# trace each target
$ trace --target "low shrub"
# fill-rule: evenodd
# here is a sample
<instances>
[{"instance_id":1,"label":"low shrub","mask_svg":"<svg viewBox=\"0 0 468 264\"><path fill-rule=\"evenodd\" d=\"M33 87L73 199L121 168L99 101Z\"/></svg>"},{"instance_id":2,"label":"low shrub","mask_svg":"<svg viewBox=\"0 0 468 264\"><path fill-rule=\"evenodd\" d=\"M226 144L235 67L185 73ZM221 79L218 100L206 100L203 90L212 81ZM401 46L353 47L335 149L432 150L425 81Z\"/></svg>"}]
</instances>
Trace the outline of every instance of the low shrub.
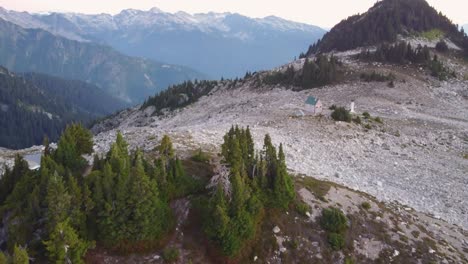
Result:
<instances>
[{"instance_id":1,"label":"low shrub","mask_svg":"<svg viewBox=\"0 0 468 264\"><path fill-rule=\"evenodd\" d=\"M395 76L392 74L391 73L386 75L378 73L374 71L375 72L369 73L363 73L360 75L360 79L366 82L382 82L391 81L395 79Z\"/></svg>"},{"instance_id":2,"label":"low shrub","mask_svg":"<svg viewBox=\"0 0 468 264\"><path fill-rule=\"evenodd\" d=\"M343 107L338 107L332 112L331 117L336 121L338 121L351 122L352 118L350 112Z\"/></svg>"},{"instance_id":3,"label":"low shrub","mask_svg":"<svg viewBox=\"0 0 468 264\"><path fill-rule=\"evenodd\" d=\"M178 249L176 248L170 247L172 248L168 248L164 249L163 254L162 252L162 257L165 262L172 263L177 261L179 257L180 254Z\"/></svg>"},{"instance_id":4,"label":"low shrub","mask_svg":"<svg viewBox=\"0 0 468 264\"><path fill-rule=\"evenodd\" d=\"M357 117L353 118L353 122L357 124L361 124L362 122L360 117L359 116L355 116Z\"/></svg>"},{"instance_id":5,"label":"low shrub","mask_svg":"<svg viewBox=\"0 0 468 264\"><path fill-rule=\"evenodd\" d=\"M333 250L340 250L344 248L345 244L345 241L344 236L338 233L331 233L329 234L328 235L328 241L330 245Z\"/></svg>"},{"instance_id":6,"label":"low shrub","mask_svg":"<svg viewBox=\"0 0 468 264\"><path fill-rule=\"evenodd\" d=\"M367 112L363 112L363 114L362 114L365 119L369 119L370 118L370 114L366 111Z\"/></svg>"},{"instance_id":7,"label":"low shrub","mask_svg":"<svg viewBox=\"0 0 468 264\"><path fill-rule=\"evenodd\" d=\"M444 53L448 51L449 49L448 45L447 44L444 40L440 40L436 45L436 50L439 52Z\"/></svg>"},{"instance_id":8,"label":"low shrub","mask_svg":"<svg viewBox=\"0 0 468 264\"><path fill-rule=\"evenodd\" d=\"M379 117L377 117L373 120L376 122L382 124L383 122L381 118Z\"/></svg>"},{"instance_id":9,"label":"low shrub","mask_svg":"<svg viewBox=\"0 0 468 264\"><path fill-rule=\"evenodd\" d=\"M372 127L370 124L366 124L364 127L364 128L369 130L373 128Z\"/></svg>"},{"instance_id":10,"label":"low shrub","mask_svg":"<svg viewBox=\"0 0 468 264\"><path fill-rule=\"evenodd\" d=\"M343 212L339 209L338 208L330 207L331 208L326 208L322 210L321 224L324 229L330 232L337 233L344 231L347 229L347 219Z\"/></svg>"},{"instance_id":11,"label":"low shrub","mask_svg":"<svg viewBox=\"0 0 468 264\"><path fill-rule=\"evenodd\" d=\"M297 203L296 201L296 211L300 214L304 216L306 216L306 213L309 212L310 214L311 210L310 206L306 203L302 201L298 201Z\"/></svg>"},{"instance_id":12,"label":"low shrub","mask_svg":"<svg viewBox=\"0 0 468 264\"><path fill-rule=\"evenodd\" d=\"M334 110L338 107L334 104L328 108L330 109L328 110ZM467 76L468 76L468 75L467 74Z\"/></svg>"},{"instance_id":13,"label":"low shrub","mask_svg":"<svg viewBox=\"0 0 468 264\"><path fill-rule=\"evenodd\" d=\"M363 202L361 205L362 208L366 210L368 210L372 207L371 206L369 202Z\"/></svg>"}]
</instances>

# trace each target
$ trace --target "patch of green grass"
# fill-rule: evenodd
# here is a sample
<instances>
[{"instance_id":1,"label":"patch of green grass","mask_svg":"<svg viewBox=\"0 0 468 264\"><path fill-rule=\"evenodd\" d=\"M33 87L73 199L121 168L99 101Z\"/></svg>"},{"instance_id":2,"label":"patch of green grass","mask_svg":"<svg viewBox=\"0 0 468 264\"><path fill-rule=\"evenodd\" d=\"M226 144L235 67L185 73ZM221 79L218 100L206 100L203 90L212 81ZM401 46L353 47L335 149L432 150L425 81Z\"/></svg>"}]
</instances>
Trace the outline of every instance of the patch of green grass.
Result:
<instances>
[{"instance_id":1,"label":"patch of green grass","mask_svg":"<svg viewBox=\"0 0 468 264\"><path fill-rule=\"evenodd\" d=\"M364 128L369 130L373 128L372 127L370 124L366 124L364 127Z\"/></svg>"},{"instance_id":2,"label":"patch of green grass","mask_svg":"<svg viewBox=\"0 0 468 264\"><path fill-rule=\"evenodd\" d=\"M321 201L325 200L324 198L330 189L331 188L331 184L326 182L320 181L310 177L306 177L300 180L300 184L315 195L318 199L323 200Z\"/></svg>"},{"instance_id":3,"label":"patch of green grass","mask_svg":"<svg viewBox=\"0 0 468 264\"><path fill-rule=\"evenodd\" d=\"M367 112L363 112L363 114L362 114L365 119L369 119L371 117L369 113L366 111Z\"/></svg>"},{"instance_id":4,"label":"patch of green grass","mask_svg":"<svg viewBox=\"0 0 468 264\"><path fill-rule=\"evenodd\" d=\"M344 263L345 264L355 264L355 263L354 259L350 257L346 257Z\"/></svg>"},{"instance_id":5,"label":"patch of green grass","mask_svg":"<svg viewBox=\"0 0 468 264\"><path fill-rule=\"evenodd\" d=\"M363 202L361 205L362 208L366 210L368 210L372 207L371 206L369 202Z\"/></svg>"},{"instance_id":6,"label":"patch of green grass","mask_svg":"<svg viewBox=\"0 0 468 264\"><path fill-rule=\"evenodd\" d=\"M194 161L204 163L209 163L210 159L210 158L209 154L206 153L201 150L203 149L199 148L191 158Z\"/></svg>"},{"instance_id":7,"label":"patch of green grass","mask_svg":"<svg viewBox=\"0 0 468 264\"><path fill-rule=\"evenodd\" d=\"M419 34L419 37L421 37L431 41L440 39L440 38L444 37L445 33L439 29L431 29L433 30L423 32Z\"/></svg>"}]
</instances>

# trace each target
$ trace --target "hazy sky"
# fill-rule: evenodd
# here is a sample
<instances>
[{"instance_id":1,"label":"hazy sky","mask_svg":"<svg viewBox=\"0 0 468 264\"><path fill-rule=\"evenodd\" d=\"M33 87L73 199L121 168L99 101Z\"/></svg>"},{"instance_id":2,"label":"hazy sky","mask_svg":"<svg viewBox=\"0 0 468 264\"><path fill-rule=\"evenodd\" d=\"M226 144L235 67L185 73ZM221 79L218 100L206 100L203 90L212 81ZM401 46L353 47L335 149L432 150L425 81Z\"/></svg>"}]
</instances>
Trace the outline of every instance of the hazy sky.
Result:
<instances>
[{"instance_id":1,"label":"hazy sky","mask_svg":"<svg viewBox=\"0 0 468 264\"><path fill-rule=\"evenodd\" d=\"M54 11L87 13L91 14L98 13L106 13L115 14L124 9L131 8L145 10L155 7L170 12L184 11L189 13L212 12L234 12L253 17L262 17L270 15L274 15L295 21L327 27L331 27L342 19L354 14L364 12L376 2L376 0L73 0L0 0L0 6L11 10L35 12ZM427 0L430 4L453 20L454 23L463 24L468 23L468 0Z\"/></svg>"}]
</instances>

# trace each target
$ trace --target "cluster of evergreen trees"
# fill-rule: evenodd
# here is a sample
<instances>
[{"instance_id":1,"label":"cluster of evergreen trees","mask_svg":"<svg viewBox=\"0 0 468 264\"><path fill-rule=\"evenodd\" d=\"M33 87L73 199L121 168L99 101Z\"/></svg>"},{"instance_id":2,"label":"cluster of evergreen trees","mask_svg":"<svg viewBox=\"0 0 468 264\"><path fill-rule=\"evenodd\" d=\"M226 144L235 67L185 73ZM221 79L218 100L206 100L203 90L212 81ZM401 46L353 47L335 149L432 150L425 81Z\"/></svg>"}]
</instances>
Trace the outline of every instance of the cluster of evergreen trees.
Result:
<instances>
[{"instance_id":1,"label":"cluster of evergreen trees","mask_svg":"<svg viewBox=\"0 0 468 264\"><path fill-rule=\"evenodd\" d=\"M276 85L278 84L288 86L294 86L300 89L309 89L324 86L335 82L339 79L340 75L339 69L342 64L333 56L330 57L322 55L318 55L315 59L306 58L304 65L301 71L297 72L294 70L293 66L289 66L284 72L277 72L271 73L264 77L263 82L270 85Z\"/></svg>"},{"instance_id":2,"label":"cluster of evergreen trees","mask_svg":"<svg viewBox=\"0 0 468 264\"><path fill-rule=\"evenodd\" d=\"M357 55L357 58L365 61L375 61L387 63L405 64L410 63L422 65L426 67L431 71L431 75L440 79L441 80L445 80L451 76L455 76L455 72L450 72L438 59L437 55L432 56L427 46L422 47L420 44L417 48L413 48L409 43L403 42L392 45L383 44L377 47L376 51L372 52L368 51L363 51Z\"/></svg>"},{"instance_id":3,"label":"cluster of evergreen trees","mask_svg":"<svg viewBox=\"0 0 468 264\"><path fill-rule=\"evenodd\" d=\"M291 178L288 174L282 145L276 150L269 135L265 135L263 151L255 152L253 140L249 128L240 130L237 126L232 128L224 137L224 142L222 146L222 155L230 170L229 183L229 190L225 190L226 184L219 183L213 195L209 201L207 216L205 222L205 230L208 236L226 256L234 257L241 251L248 241L254 237L260 225L265 208L287 208L295 196L294 186Z\"/></svg>"},{"instance_id":4,"label":"cluster of evergreen trees","mask_svg":"<svg viewBox=\"0 0 468 264\"><path fill-rule=\"evenodd\" d=\"M149 106L155 106L157 114L162 114L161 110L166 109L172 110L184 107L193 103L197 101L201 97L206 95L214 89L218 85L219 81L210 81L204 80L200 81L196 80L195 82L187 81L181 84L171 86L167 90L163 91L156 95L148 98L142 106L141 109L147 108Z\"/></svg>"},{"instance_id":5,"label":"cluster of evergreen trees","mask_svg":"<svg viewBox=\"0 0 468 264\"><path fill-rule=\"evenodd\" d=\"M338 24L319 41L310 46L307 55L328 52L335 50L339 51L343 51L365 46L369 46L387 42L388 43L395 42L398 35L411 35L416 33L429 31L434 29L438 29L445 33L454 42L463 47L468 55L468 39L464 33L463 30L459 31L457 26L452 23L447 17L438 12L424 0L384 0L378 2L367 12L361 15L354 15L342 21Z\"/></svg>"},{"instance_id":6,"label":"cluster of evergreen trees","mask_svg":"<svg viewBox=\"0 0 468 264\"><path fill-rule=\"evenodd\" d=\"M218 81L214 80L203 80L187 81L183 83L171 86L168 89L161 92L152 97L148 98L141 107L142 110L150 106L155 106L156 114L160 115L164 109L173 110L187 106L195 102L200 98L209 94L212 90L218 86L223 86L229 89L234 88L242 84L256 75L256 71L254 73L247 71L243 78L227 79L222 78Z\"/></svg>"},{"instance_id":7,"label":"cluster of evergreen trees","mask_svg":"<svg viewBox=\"0 0 468 264\"><path fill-rule=\"evenodd\" d=\"M370 50L362 51L357 57L362 60L374 61L401 64L405 64L410 62L417 64L423 64L427 62L431 59L431 55L430 51L428 47L419 45L417 48L413 48L410 43L402 42L392 45L383 44L377 47L377 49L373 52L368 51Z\"/></svg>"},{"instance_id":8,"label":"cluster of evergreen trees","mask_svg":"<svg viewBox=\"0 0 468 264\"><path fill-rule=\"evenodd\" d=\"M120 132L105 157L94 156L93 167L89 166L83 155L93 153L92 134L80 125L69 125L61 136L56 149L50 148L46 139L40 170L31 172L26 161L18 156L12 169L7 169L0 180L0 212L7 235L6 245L0 245L11 254L0 252L0 259L30 257L57 263L82 263L87 251L97 244L122 252L139 252L149 250L158 245L174 226L174 217L169 205L170 200L201 192L204 188L203 184L195 178L187 176L181 161L175 154L169 137L164 136L157 150L157 159L147 159L139 149L131 153ZM204 205L204 230L212 242L228 257L236 256L249 240L253 239L260 226L265 210L271 208L287 209L295 197L294 185L287 169L282 144L277 151L269 135L265 136L263 149L256 152L250 130L234 127L225 135L222 150L223 159L230 172L227 186L220 183Z\"/></svg>"},{"instance_id":9,"label":"cluster of evergreen trees","mask_svg":"<svg viewBox=\"0 0 468 264\"><path fill-rule=\"evenodd\" d=\"M51 149L46 144L39 171L30 171L28 165L21 157L17 156L13 169L7 170L0 180L0 210L7 232L7 249L14 255L14 248L19 245L28 248L30 256L41 259L47 257L51 262L62 263L83 263L82 259L88 249L94 246L95 241L109 248L125 251L137 251L146 250L154 246L173 227L173 216L168 204L170 200L201 188L201 184L191 177L186 176L182 163L175 155L169 137L165 136L159 147L159 156L155 161L146 159L141 151L129 152L127 144L120 133L105 158L95 156L92 171L86 173L88 165L82 155L92 153L93 143L91 133L80 125L71 125L66 129L61 137L56 150Z\"/></svg>"}]
</instances>

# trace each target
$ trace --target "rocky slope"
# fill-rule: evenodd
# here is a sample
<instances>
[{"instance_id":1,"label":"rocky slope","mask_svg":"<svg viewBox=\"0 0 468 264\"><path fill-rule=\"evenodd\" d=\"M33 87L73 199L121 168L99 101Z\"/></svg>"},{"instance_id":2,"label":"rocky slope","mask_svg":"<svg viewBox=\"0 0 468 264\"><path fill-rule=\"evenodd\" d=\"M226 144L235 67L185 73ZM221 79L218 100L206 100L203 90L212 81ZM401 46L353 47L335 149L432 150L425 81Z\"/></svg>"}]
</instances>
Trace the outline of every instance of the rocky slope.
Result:
<instances>
[{"instance_id":1,"label":"rocky slope","mask_svg":"<svg viewBox=\"0 0 468 264\"><path fill-rule=\"evenodd\" d=\"M129 9L115 15L102 14L90 15L69 13L33 14L5 10L0 8L0 17L26 28L39 28L60 36L80 41L91 41L106 44L130 56L136 56L188 66L216 78L224 77L243 76L247 70L252 71L267 69L286 63L296 56L324 34L325 30L318 27L294 22L271 16L259 19L246 17L238 14L226 13L189 14L184 12L170 13L162 11L156 8L146 11ZM196 46L198 51L193 52Z\"/></svg>"},{"instance_id":2,"label":"rocky slope","mask_svg":"<svg viewBox=\"0 0 468 264\"><path fill-rule=\"evenodd\" d=\"M154 108L126 110L95 126L95 152L104 153L115 138L117 131L121 131L132 148L139 148L151 153L165 133L171 136L178 154L183 158L191 156L194 150L201 148L215 157L225 132L233 123L250 127L257 145L261 146L264 133L269 133L274 142L282 142L285 149L288 166L295 177L296 189L300 198L311 206L312 210L304 217L293 211L283 214L269 215L256 244L253 255L243 256L241 263L247 263L255 260L264 263L293 263L308 262L341 263L350 257L360 263L384 263L389 261L397 263L466 263L468 244L467 192L466 192L468 165L467 153L468 145L468 81L462 77L468 72L468 64L451 56L441 58L447 66L456 71L459 77L442 82L430 76L424 69L412 66L397 66L355 61L353 57L359 50L335 54L343 63L347 73L345 81L335 85L297 92L282 86L256 86L256 80L268 73L259 73L233 87L229 81L220 84L209 94L190 106L159 116L153 116ZM180 199L175 205L181 222L167 247L179 248L179 263L209 263L212 259L203 243L198 243L201 235L194 226L199 226L188 202ZM316 219L327 206L338 206L350 217L351 225L347 238L352 240L353 251L331 252ZM162 252L122 257L97 249L89 257L93 260L121 263L143 262L162 263ZM361 116L362 124L336 122L331 119L328 107L334 105L348 106L353 99L356 104L356 115ZM386 83L359 82L359 73L372 71L396 75L393 88ZM301 116L299 110L305 111L305 100L311 95L320 98L326 110L319 116ZM304 59L291 63L297 69L301 69ZM361 205L368 201L371 209L365 210ZM372 118L364 119L363 112L369 112Z\"/></svg>"},{"instance_id":3,"label":"rocky slope","mask_svg":"<svg viewBox=\"0 0 468 264\"><path fill-rule=\"evenodd\" d=\"M247 82L236 89L219 89L196 103L177 112L161 117L151 116L152 109L141 111L135 109L121 113L106 123L115 126L112 130L97 134L98 149L107 146L118 129L124 133L133 146L150 150L154 147L160 134L168 133L186 146L194 148L200 147L214 151L219 144L225 130L233 124L238 124L251 127L258 143L264 133L270 133L275 142L283 142L288 154L288 163L294 172L329 180L369 193L384 201L397 201L468 229L466 179L468 164L466 157L468 120L467 81L463 79L439 82L418 69L364 64L350 59L347 53L342 53L343 58L350 72L360 72L377 68L381 72L392 72L398 77L394 88L389 88L386 83L364 83L357 81L349 81L338 85L299 92L294 92L283 87L269 87L260 91ZM365 111L384 120L382 124L369 120L370 130L362 125L334 122L329 117L330 111L326 110L324 116L314 117L309 116L296 118L294 113L305 108L304 102L309 94L320 98L326 109L333 104L347 106L353 99L356 103L358 115ZM454 61L451 67L456 67L460 74L467 73L467 66ZM300 67L301 61L295 62Z\"/></svg>"}]
</instances>

